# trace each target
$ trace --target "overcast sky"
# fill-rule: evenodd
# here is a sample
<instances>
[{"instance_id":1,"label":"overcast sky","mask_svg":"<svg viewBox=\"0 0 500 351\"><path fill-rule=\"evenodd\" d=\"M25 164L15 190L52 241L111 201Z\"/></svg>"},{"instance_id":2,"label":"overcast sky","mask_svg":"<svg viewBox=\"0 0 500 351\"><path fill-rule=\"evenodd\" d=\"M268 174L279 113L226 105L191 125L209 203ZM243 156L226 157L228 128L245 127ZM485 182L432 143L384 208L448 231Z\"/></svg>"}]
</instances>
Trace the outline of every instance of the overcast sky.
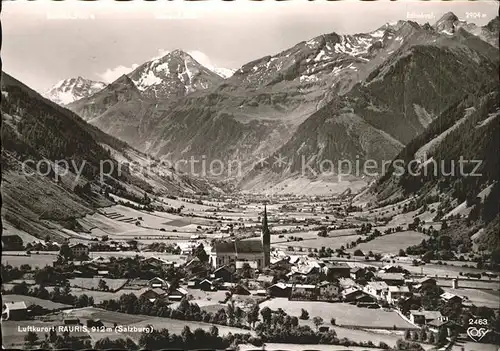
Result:
<instances>
[{"instance_id":1,"label":"overcast sky","mask_svg":"<svg viewBox=\"0 0 500 351\"><path fill-rule=\"evenodd\" d=\"M498 1L469 1L401 1L393 2L383 1L365 2L344 0L336 2L295 0L283 2L270 1L258 2L243 0L232 2L217 1L193 2L159 0L155 2L138 1L122 2L103 0L90 3L73 0L58 2L47 0L32 1L3 1L2 22L3 37L1 54L3 63L3 70L41 93L62 79L80 76L91 79L109 82L138 65L165 52L180 49L192 53L202 64L235 69L250 61L269 54L275 54L300 42L325 33L336 32L342 34L371 31L387 22L410 19L423 23L427 22L434 23L446 12L452 11L460 18L483 25L498 14ZM407 18L408 14L433 16L430 20Z\"/></svg>"}]
</instances>

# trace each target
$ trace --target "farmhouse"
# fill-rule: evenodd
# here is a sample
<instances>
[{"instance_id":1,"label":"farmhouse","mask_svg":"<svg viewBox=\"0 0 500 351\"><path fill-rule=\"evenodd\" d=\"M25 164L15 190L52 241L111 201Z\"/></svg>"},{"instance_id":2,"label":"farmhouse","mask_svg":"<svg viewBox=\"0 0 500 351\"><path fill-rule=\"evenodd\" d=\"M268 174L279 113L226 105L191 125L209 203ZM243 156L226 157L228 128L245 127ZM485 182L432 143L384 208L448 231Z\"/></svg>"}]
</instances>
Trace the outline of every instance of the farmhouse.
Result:
<instances>
[{"instance_id":1,"label":"farmhouse","mask_svg":"<svg viewBox=\"0 0 500 351\"><path fill-rule=\"evenodd\" d=\"M188 292L185 289L181 288L176 288L178 289L174 289L169 293L168 298L170 300L175 301L179 301L186 296L187 296Z\"/></svg>"},{"instance_id":2,"label":"farmhouse","mask_svg":"<svg viewBox=\"0 0 500 351\"><path fill-rule=\"evenodd\" d=\"M214 278L219 279L223 279L221 280L225 282L229 282L233 281L233 270L227 266L225 265L218 268L214 271Z\"/></svg>"},{"instance_id":3,"label":"farmhouse","mask_svg":"<svg viewBox=\"0 0 500 351\"><path fill-rule=\"evenodd\" d=\"M3 304L2 315L2 320L23 320L27 318L27 307L24 301L19 301L21 302L6 302Z\"/></svg>"},{"instance_id":4,"label":"farmhouse","mask_svg":"<svg viewBox=\"0 0 500 351\"><path fill-rule=\"evenodd\" d=\"M447 317L442 317L444 318L438 318L434 320L429 322L427 325L430 331L435 333L439 333L442 329L446 329L449 336L450 335L455 335L457 330L458 332L463 331L464 328L460 325L453 321L447 319Z\"/></svg>"},{"instance_id":5,"label":"farmhouse","mask_svg":"<svg viewBox=\"0 0 500 351\"><path fill-rule=\"evenodd\" d=\"M389 286L387 294L387 300L388 302L393 304L397 303L400 298L410 295L409 287L405 286Z\"/></svg>"},{"instance_id":6,"label":"farmhouse","mask_svg":"<svg viewBox=\"0 0 500 351\"><path fill-rule=\"evenodd\" d=\"M399 286L404 284L405 279L403 274L401 273L380 273L380 272L376 274L377 278L385 282L387 285L392 286Z\"/></svg>"},{"instance_id":7,"label":"farmhouse","mask_svg":"<svg viewBox=\"0 0 500 351\"><path fill-rule=\"evenodd\" d=\"M372 281L374 282L370 282L364 287L364 291L369 294L379 299L385 299L387 293L389 289L389 287L385 282L381 281Z\"/></svg>"},{"instance_id":8,"label":"farmhouse","mask_svg":"<svg viewBox=\"0 0 500 351\"><path fill-rule=\"evenodd\" d=\"M355 281L363 278L365 274L365 270L362 268L359 267L355 267L350 270L350 275L351 279L355 280Z\"/></svg>"},{"instance_id":9,"label":"farmhouse","mask_svg":"<svg viewBox=\"0 0 500 351\"><path fill-rule=\"evenodd\" d=\"M89 247L86 245L82 243L78 243L70 246L71 251L74 258L77 258L88 257L89 253Z\"/></svg>"},{"instance_id":10,"label":"farmhouse","mask_svg":"<svg viewBox=\"0 0 500 351\"><path fill-rule=\"evenodd\" d=\"M337 278L348 278L350 275L351 268L345 263L341 262L333 263L335 262L328 262L330 263L326 263L322 270L325 275L326 275L328 279Z\"/></svg>"},{"instance_id":11,"label":"farmhouse","mask_svg":"<svg viewBox=\"0 0 500 351\"><path fill-rule=\"evenodd\" d=\"M267 288L267 292L270 297L284 297L289 298L291 293L291 285L290 285L283 283L277 283Z\"/></svg>"},{"instance_id":12,"label":"farmhouse","mask_svg":"<svg viewBox=\"0 0 500 351\"><path fill-rule=\"evenodd\" d=\"M414 286L414 288L418 291L419 291L423 288L432 286L436 286L437 283L435 279L430 277L424 277L415 281Z\"/></svg>"},{"instance_id":13,"label":"farmhouse","mask_svg":"<svg viewBox=\"0 0 500 351\"><path fill-rule=\"evenodd\" d=\"M199 289L203 291L211 291L215 290L214 284L210 281L210 280L206 279L202 281L198 284Z\"/></svg>"},{"instance_id":14,"label":"farmhouse","mask_svg":"<svg viewBox=\"0 0 500 351\"><path fill-rule=\"evenodd\" d=\"M259 269L270 266L270 231L268 227L266 206L264 208L264 212L262 225L261 240L239 240L219 242L215 244L211 253L211 259L212 265L216 268L231 263L241 261L256 262Z\"/></svg>"},{"instance_id":15,"label":"farmhouse","mask_svg":"<svg viewBox=\"0 0 500 351\"><path fill-rule=\"evenodd\" d=\"M152 288L147 288L146 290L142 291L141 292L139 296L147 299L153 302L157 299L165 297L166 293L166 291L160 288L156 288L150 289Z\"/></svg>"},{"instance_id":16,"label":"farmhouse","mask_svg":"<svg viewBox=\"0 0 500 351\"><path fill-rule=\"evenodd\" d=\"M428 311L410 310L410 321L414 324L421 325L425 325L431 321L438 319L442 319L442 317L443 317L439 311Z\"/></svg>"},{"instance_id":17,"label":"farmhouse","mask_svg":"<svg viewBox=\"0 0 500 351\"><path fill-rule=\"evenodd\" d=\"M332 299L338 297L340 290L340 289L339 285L332 282L325 281L321 281L317 286L317 289L318 297L322 299L328 299L326 300Z\"/></svg>"},{"instance_id":18,"label":"farmhouse","mask_svg":"<svg viewBox=\"0 0 500 351\"><path fill-rule=\"evenodd\" d=\"M440 296L443 301L447 303L459 303L461 304L463 300L460 296L447 292L444 293L440 295Z\"/></svg>"},{"instance_id":19,"label":"farmhouse","mask_svg":"<svg viewBox=\"0 0 500 351\"><path fill-rule=\"evenodd\" d=\"M366 295L368 295L359 289L357 288L352 287L354 288L345 289L347 290L342 291L342 296L344 300L344 301L348 302L355 301L358 297Z\"/></svg>"},{"instance_id":20,"label":"farmhouse","mask_svg":"<svg viewBox=\"0 0 500 351\"><path fill-rule=\"evenodd\" d=\"M290 299L306 299L311 300L316 299L317 295L316 290L316 286L311 284L293 284L291 292Z\"/></svg>"},{"instance_id":21,"label":"farmhouse","mask_svg":"<svg viewBox=\"0 0 500 351\"><path fill-rule=\"evenodd\" d=\"M159 277L155 277L148 281L148 286L152 289L157 288L168 289L170 286L170 284L166 281L163 279Z\"/></svg>"}]
</instances>

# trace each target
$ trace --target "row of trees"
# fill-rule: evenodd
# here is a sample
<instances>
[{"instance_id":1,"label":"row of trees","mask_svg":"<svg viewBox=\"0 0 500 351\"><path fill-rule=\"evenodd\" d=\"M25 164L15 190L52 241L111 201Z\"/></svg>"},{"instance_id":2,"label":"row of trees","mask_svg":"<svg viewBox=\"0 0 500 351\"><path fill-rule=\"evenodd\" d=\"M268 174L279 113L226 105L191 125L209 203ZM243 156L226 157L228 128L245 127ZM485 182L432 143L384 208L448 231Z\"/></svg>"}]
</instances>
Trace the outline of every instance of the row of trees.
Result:
<instances>
[{"instance_id":1,"label":"row of trees","mask_svg":"<svg viewBox=\"0 0 500 351\"><path fill-rule=\"evenodd\" d=\"M85 294L77 296L71 294L71 289L68 283L62 289L59 287L54 287L52 291L49 292L43 285L31 288L23 281L22 283L14 285L11 290L5 290L4 294L12 294L30 296L42 299L65 304L72 305L76 307L85 307L94 305L94 298Z\"/></svg>"}]
</instances>

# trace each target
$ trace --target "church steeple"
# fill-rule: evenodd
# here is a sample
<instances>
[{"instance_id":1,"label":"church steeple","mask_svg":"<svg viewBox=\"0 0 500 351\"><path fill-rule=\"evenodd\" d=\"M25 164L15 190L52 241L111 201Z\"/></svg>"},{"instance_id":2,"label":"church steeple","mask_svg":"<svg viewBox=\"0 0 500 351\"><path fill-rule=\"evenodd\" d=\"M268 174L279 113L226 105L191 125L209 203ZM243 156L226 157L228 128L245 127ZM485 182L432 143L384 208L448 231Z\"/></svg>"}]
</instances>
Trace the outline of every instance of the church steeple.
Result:
<instances>
[{"instance_id":1,"label":"church steeple","mask_svg":"<svg viewBox=\"0 0 500 351\"><path fill-rule=\"evenodd\" d=\"M270 231L268 226L268 222L266 205L264 205L264 210L262 224L262 236L263 244L266 245L266 244L269 245L270 243Z\"/></svg>"},{"instance_id":2,"label":"church steeple","mask_svg":"<svg viewBox=\"0 0 500 351\"><path fill-rule=\"evenodd\" d=\"M264 252L264 266L269 266L270 262L270 234L271 234L268 226L268 222L266 205L264 205L264 210L262 222L262 241Z\"/></svg>"}]
</instances>

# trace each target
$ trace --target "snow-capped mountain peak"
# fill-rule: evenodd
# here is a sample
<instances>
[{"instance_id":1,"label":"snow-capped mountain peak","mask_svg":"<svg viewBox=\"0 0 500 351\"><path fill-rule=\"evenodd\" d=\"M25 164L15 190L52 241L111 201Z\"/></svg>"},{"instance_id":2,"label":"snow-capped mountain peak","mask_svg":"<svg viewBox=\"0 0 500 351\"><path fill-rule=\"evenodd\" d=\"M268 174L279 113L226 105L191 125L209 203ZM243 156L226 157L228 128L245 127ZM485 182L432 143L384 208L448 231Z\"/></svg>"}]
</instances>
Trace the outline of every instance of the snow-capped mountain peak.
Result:
<instances>
[{"instance_id":1,"label":"snow-capped mountain peak","mask_svg":"<svg viewBox=\"0 0 500 351\"><path fill-rule=\"evenodd\" d=\"M61 80L57 83L44 94L45 97L60 105L66 105L82 98L90 96L103 89L106 85L105 83L82 78L80 75L79 77Z\"/></svg>"},{"instance_id":2,"label":"snow-capped mountain peak","mask_svg":"<svg viewBox=\"0 0 500 351\"><path fill-rule=\"evenodd\" d=\"M190 55L182 50L177 49L159 58L156 58L143 64L130 73L128 75L140 91L146 96L154 98L159 98L180 97L194 91L203 90L220 83L223 79L219 75L202 65Z\"/></svg>"}]
</instances>

